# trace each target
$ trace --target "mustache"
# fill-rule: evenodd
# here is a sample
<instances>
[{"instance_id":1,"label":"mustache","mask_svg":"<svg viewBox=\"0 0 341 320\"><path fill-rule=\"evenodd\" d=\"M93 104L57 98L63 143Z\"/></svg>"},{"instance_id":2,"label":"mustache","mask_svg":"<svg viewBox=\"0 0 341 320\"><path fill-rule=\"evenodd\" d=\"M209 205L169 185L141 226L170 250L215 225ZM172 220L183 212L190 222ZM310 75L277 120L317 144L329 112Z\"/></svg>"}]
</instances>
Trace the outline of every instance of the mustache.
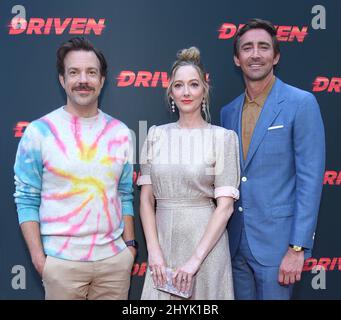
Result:
<instances>
[{"instance_id":1,"label":"mustache","mask_svg":"<svg viewBox=\"0 0 341 320\"><path fill-rule=\"evenodd\" d=\"M73 90L94 90L94 88L85 84L81 84L73 88Z\"/></svg>"}]
</instances>

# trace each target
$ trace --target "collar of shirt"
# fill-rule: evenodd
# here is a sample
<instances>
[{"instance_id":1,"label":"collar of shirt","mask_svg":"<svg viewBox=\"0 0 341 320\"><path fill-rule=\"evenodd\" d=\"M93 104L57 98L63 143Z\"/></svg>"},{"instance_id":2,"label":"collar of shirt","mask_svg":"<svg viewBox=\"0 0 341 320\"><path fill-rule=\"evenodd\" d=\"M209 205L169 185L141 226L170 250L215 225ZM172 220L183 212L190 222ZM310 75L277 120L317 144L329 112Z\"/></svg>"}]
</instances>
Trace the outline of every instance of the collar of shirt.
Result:
<instances>
[{"instance_id":1,"label":"collar of shirt","mask_svg":"<svg viewBox=\"0 0 341 320\"><path fill-rule=\"evenodd\" d=\"M245 95L246 97L245 102L244 109L249 106L254 104L260 108L262 108L264 104L266 99L272 88L276 78L273 76L271 80L264 89L256 98L252 100L248 95L247 90L245 90Z\"/></svg>"}]
</instances>

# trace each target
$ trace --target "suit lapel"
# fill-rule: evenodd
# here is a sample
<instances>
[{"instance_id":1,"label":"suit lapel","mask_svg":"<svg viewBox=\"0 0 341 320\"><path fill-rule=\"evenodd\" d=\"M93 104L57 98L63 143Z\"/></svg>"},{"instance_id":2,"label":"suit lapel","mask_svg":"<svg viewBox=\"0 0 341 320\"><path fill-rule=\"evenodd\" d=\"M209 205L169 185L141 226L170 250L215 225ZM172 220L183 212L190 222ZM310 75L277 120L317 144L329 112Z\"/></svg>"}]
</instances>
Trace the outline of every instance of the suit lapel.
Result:
<instances>
[{"instance_id":1,"label":"suit lapel","mask_svg":"<svg viewBox=\"0 0 341 320\"><path fill-rule=\"evenodd\" d=\"M242 117L243 107L245 99L245 94L241 97L243 97L238 105L238 113L236 117L234 118L236 119L235 132L237 133L239 141L239 145L240 163L241 168L242 172L244 170L245 160L244 162L242 143Z\"/></svg>"},{"instance_id":2,"label":"suit lapel","mask_svg":"<svg viewBox=\"0 0 341 320\"><path fill-rule=\"evenodd\" d=\"M239 151L241 155L242 155L242 141L241 120L243 107L245 96L245 94L241 94L236 100L231 111L232 112L229 117L230 122L230 126L227 128L234 130L237 134L239 142ZM244 165L244 161L243 157L241 156L240 157L240 163L241 169L242 169Z\"/></svg>"},{"instance_id":3,"label":"suit lapel","mask_svg":"<svg viewBox=\"0 0 341 320\"><path fill-rule=\"evenodd\" d=\"M253 133L251 141L247 155L244 165L244 169L246 169L258 148L264 137L269 127L281 110L280 104L285 98L280 96L282 83L277 77L274 85L265 102ZM240 129L239 133L241 138L241 115L240 117L239 123Z\"/></svg>"}]
</instances>

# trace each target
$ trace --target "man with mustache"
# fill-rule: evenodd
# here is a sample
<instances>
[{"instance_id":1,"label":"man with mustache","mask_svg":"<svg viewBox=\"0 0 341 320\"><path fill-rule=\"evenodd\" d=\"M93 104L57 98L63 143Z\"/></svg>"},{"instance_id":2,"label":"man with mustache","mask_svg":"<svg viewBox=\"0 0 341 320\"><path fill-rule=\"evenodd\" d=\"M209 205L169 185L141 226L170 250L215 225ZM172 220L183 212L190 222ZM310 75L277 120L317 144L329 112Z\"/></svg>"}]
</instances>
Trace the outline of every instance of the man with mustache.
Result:
<instances>
[{"instance_id":1,"label":"man with mustache","mask_svg":"<svg viewBox=\"0 0 341 320\"><path fill-rule=\"evenodd\" d=\"M98 104L98 99L105 81L107 70L107 65L104 55L87 40L77 36L62 44L57 52L57 68L60 82L66 93L67 99L66 105L55 110L30 124L27 128L19 144L14 168L16 189L14 196L18 212L19 222L35 268L43 280L46 299L127 299L130 283L130 275L136 252L136 243L134 236L132 179L133 175L132 155L133 151L131 135L125 124L100 110Z\"/></svg>"},{"instance_id":2,"label":"man with mustache","mask_svg":"<svg viewBox=\"0 0 341 320\"><path fill-rule=\"evenodd\" d=\"M240 199L236 202L235 209L228 226L233 271L235 295L236 299L290 299L294 282L300 281L304 260L311 255L319 208L325 163L325 147L324 128L317 101L312 94L284 83L274 75L273 70L280 57L279 47L275 29L271 23L260 19L252 19L238 31L234 41L234 63L241 69L246 87L246 92L221 109L221 122L223 127L236 131L239 137L241 166Z\"/></svg>"}]
</instances>

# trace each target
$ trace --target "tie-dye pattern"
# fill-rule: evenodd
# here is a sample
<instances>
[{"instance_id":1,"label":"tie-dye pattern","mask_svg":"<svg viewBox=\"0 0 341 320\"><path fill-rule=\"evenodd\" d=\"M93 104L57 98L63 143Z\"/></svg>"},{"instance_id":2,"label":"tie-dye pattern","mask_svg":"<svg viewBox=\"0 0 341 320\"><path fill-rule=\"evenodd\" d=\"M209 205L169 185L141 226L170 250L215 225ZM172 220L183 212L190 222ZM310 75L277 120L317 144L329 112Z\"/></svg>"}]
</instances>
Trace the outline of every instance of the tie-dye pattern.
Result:
<instances>
[{"instance_id":1,"label":"tie-dye pattern","mask_svg":"<svg viewBox=\"0 0 341 320\"><path fill-rule=\"evenodd\" d=\"M80 118L67 113L62 107L39 119L32 122L27 128L19 144L14 168L16 191L14 195L18 210L19 222L32 221L39 221L45 253L60 258L79 261L93 261L103 259L116 254L125 248L122 234L124 225L122 215L133 215L132 179L133 175L131 138L128 128L121 122L100 111L96 118Z\"/></svg>"}]
</instances>

